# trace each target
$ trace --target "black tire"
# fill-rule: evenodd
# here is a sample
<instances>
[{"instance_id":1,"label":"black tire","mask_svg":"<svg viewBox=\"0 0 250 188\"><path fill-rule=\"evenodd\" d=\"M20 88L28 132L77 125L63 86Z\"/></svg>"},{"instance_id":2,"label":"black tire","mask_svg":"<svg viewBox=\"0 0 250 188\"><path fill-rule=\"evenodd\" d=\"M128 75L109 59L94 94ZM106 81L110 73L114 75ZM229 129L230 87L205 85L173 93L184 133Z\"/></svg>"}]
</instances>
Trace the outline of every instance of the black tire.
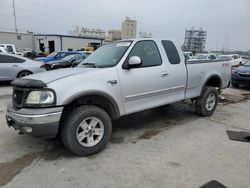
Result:
<instances>
[{"instance_id":1,"label":"black tire","mask_svg":"<svg viewBox=\"0 0 250 188\"><path fill-rule=\"evenodd\" d=\"M233 87L238 88L239 86L240 85L234 82L231 83Z\"/></svg>"},{"instance_id":2,"label":"black tire","mask_svg":"<svg viewBox=\"0 0 250 188\"><path fill-rule=\"evenodd\" d=\"M27 76L31 74L32 74L32 72L25 70L20 72L19 72L17 76L17 78L21 78L25 76Z\"/></svg>"},{"instance_id":3,"label":"black tire","mask_svg":"<svg viewBox=\"0 0 250 188\"><path fill-rule=\"evenodd\" d=\"M112 130L112 124L111 119L107 113L102 109L98 107L94 106L81 106L72 111L68 116L63 123L62 127L61 134L62 141L66 148L73 153L80 156L86 156L94 154L103 150L108 143L111 136ZM97 118L101 121L102 125L104 128L104 132L102 138L98 142L96 145L89 147L84 146L78 141L77 136L79 128L78 128L83 120L87 119L90 118ZM84 133L87 134L91 134L89 133Z\"/></svg>"},{"instance_id":4,"label":"black tire","mask_svg":"<svg viewBox=\"0 0 250 188\"><path fill-rule=\"evenodd\" d=\"M207 117L212 115L216 109L218 102L218 91L213 87L206 87L203 92L201 96L196 100L195 105L196 111L199 115ZM208 102L209 104L207 104L208 97L211 97L209 96L214 96L214 103L211 103L211 108L209 108L210 106L210 103Z\"/></svg>"}]
</instances>

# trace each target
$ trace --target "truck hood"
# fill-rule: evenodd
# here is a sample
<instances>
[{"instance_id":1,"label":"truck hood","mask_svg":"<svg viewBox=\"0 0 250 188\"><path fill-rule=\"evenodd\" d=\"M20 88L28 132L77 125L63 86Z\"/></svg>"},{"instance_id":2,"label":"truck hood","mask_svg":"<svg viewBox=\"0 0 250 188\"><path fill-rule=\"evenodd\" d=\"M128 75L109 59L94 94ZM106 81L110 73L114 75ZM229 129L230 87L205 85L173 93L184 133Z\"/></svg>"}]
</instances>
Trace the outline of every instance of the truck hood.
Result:
<instances>
[{"instance_id":1,"label":"truck hood","mask_svg":"<svg viewBox=\"0 0 250 188\"><path fill-rule=\"evenodd\" d=\"M66 68L64 69L59 69L45 72L37 73L33 75L26 76L25 79L30 79L39 80L47 84L57 80L71 76L88 72L93 72L101 69L95 68Z\"/></svg>"}]
</instances>

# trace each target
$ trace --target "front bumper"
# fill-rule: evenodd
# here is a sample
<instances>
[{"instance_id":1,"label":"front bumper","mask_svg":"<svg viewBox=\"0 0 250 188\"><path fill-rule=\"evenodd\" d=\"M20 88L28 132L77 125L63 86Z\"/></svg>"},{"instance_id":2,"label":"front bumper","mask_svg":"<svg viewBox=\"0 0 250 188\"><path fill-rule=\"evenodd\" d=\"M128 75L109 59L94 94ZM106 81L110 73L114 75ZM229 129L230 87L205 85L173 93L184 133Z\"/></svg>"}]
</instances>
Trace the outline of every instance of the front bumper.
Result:
<instances>
[{"instance_id":1,"label":"front bumper","mask_svg":"<svg viewBox=\"0 0 250 188\"><path fill-rule=\"evenodd\" d=\"M250 78L240 77L232 76L232 82L238 84L242 85L246 85L249 86L250 84Z\"/></svg>"},{"instance_id":2,"label":"front bumper","mask_svg":"<svg viewBox=\"0 0 250 188\"><path fill-rule=\"evenodd\" d=\"M6 118L7 124L9 127L13 127L18 130L22 133L33 136L51 138L56 136L58 132L59 128L59 124L61 116L63 109L63 107L48 108L28 108L16 109L11 106L7 106L7 113Z\"/></svg>"}]
</instances>

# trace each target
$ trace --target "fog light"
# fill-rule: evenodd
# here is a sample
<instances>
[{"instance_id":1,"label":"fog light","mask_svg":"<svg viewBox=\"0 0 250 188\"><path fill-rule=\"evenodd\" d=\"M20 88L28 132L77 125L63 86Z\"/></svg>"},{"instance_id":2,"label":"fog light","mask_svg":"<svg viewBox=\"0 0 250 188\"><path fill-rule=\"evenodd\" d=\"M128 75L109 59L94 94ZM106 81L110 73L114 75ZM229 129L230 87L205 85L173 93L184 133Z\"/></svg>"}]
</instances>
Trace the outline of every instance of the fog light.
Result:
<instances>
[{"instance_id":1,"label":"fog light","mask_svg":"<svg viewBox=\"0 0 250 188\"><path fill-rule=\"evenodd\" d=\"M30 127L22 127L26 132L31 133L32 132L32 128Z\"/></svg>"}]
</instances>

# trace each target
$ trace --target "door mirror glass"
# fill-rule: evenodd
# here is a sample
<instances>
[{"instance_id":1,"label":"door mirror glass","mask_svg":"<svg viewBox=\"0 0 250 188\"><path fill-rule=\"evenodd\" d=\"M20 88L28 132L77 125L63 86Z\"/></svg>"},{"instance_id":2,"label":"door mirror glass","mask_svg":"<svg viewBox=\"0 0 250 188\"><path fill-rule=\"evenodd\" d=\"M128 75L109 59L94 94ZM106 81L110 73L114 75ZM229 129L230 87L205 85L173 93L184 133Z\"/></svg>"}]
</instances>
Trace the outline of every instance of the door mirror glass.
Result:
<instances>
[{"instance_id":1,"label":"door mirror glass","mask_svg":"<svg viewBox=\"0 0 250 188\"><path fill-rule=\"evenodd\" d=\"M142 63L141 58L137 56L133 56L131 57L130 57L128 62L129 66L134 67L140 66Z\"/></svg>"}]
</instances>

